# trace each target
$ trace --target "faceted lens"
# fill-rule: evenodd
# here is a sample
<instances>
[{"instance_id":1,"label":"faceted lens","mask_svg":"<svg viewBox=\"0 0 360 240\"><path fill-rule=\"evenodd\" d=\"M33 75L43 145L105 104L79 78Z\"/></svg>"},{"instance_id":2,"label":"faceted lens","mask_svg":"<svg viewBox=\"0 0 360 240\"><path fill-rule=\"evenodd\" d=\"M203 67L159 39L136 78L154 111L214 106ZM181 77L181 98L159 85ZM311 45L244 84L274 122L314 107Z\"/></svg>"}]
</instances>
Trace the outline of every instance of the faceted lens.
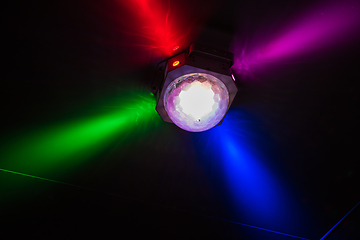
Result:
<instances>
[{"instance_id":1,"label":"faceted lens","mask_svg":"<svg viewBox=\"0 0 360 240\"><path fill-rule=\"evenodd\" d=\"M164 97L165 108L170 118L176 125L185 130L192 132L199 132L207 130L218 124L226 113L229 102L229 93L224 83L212 75L203 73L193 73L184 75L174 80L167 88Z\"/></svg>"}]
</instances>

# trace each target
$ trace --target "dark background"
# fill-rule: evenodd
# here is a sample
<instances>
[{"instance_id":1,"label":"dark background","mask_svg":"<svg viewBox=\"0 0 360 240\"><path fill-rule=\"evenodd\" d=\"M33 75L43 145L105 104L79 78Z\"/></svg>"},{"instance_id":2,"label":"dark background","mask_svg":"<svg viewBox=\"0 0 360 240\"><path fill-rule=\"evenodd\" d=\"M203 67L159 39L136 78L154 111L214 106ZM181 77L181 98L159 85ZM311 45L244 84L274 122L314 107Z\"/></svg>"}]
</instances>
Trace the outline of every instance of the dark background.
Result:
<instances>
[{"instance_id":1,"label":"dark background","mask_svg":"<svg viewBox=\"0 0 360 240\"><path fill-rule=\"evenodd\" d=\"M164 239L297 239L293 237L248 226L245 224L310 239L319 239L359 202L359 92L360 66L358 37L351 41L324 51L283 62L266 63L261 71L256 72L256 82L246 74L236 74L239 91L223 125L204 133L188 133L158 118L156 126L144 134L141 129L126 130L99 151L68 172L61 168L58 174L37 175L36 164L28 168L14 165L9 170L2 154L0 168L57 181L53 182L0 170L1 231L23 236L47 237L52 239L72 237L96 237L100 238L123 237L129 239L154 237ZM147 39L126 34L130 27L141 32L141 28L126 9L118 8L115 2L93 1L38 1L32 2L8 1L2 8L2 67L0 92L1 100L1 152L7 152L9 142L18 142L21 152L20 139L27 134L35 134L44 127L83 118L95 114L92 106L101 107L105 99L132 90L149 92L154 69L157 63L166 58L149 47L140 46ZM172 10L195 24L185 39L186 44L197 41L230 51L235 39L255 40L261 31L269 31L312 5L312 1L237 1L217 1L211 4L207 2L175 1ZM275 176L291 200L283 209L266 199L266 193L260 193L256 212L242 209L241 203L235 204L237 198L229 183L224 163L231 158L223 142L230 138L240 146L248 146L264 167ZM340 225L329 239L359 239L360 216L358 208ZM248 171L250 181L262 172ZM265 208L272 213L260 214ZM250 190L257 187L247 183Z\"/></svg>"}]
</instances>

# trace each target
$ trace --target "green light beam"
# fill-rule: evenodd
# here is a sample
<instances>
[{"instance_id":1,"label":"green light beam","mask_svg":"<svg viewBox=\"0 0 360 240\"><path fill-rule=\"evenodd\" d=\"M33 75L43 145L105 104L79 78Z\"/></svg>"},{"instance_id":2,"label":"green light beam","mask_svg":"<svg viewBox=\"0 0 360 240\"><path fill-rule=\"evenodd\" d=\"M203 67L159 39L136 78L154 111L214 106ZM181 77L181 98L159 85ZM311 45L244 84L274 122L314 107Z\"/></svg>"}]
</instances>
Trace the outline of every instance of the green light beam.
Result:
<instances>
[{"instance_id":1,"label":"green light beam","mask_svg":"<svg viewBox=\"0 0 360 240\"><path fill-rule=\"evenodd\" d=\"M148 92L136 90L124 92L110 101L93 106L92 112L97 112L95 116L75 120L49 127L42 128L38 130L16 136L9 143L3 144L0 150L0 168L5 169L11 169L17 172L26 172L33 176L41 176L45 179L58 179L65 175L104 150L113 142L119 142L123 145L127 143L132 139L148 132L158 125L160 119L155 110L155 106L156 102L154 96Z\"/></svg>"},{"instance_id":2,"label":"green light beam","mask_svg":"<svg viewBox=\"0 0 360 240\"><path fill-rule=\"evenodd\" d=\"M71 186L79 187L76 185L75 185L63 182L50 179L40 177L32 175L27 174L14 171L4 169L0 168L0 172L1 171L14 174L23 176L28 177L29 177L42 180L56 183L63 184Z\"/></svg>"}]
</instances>

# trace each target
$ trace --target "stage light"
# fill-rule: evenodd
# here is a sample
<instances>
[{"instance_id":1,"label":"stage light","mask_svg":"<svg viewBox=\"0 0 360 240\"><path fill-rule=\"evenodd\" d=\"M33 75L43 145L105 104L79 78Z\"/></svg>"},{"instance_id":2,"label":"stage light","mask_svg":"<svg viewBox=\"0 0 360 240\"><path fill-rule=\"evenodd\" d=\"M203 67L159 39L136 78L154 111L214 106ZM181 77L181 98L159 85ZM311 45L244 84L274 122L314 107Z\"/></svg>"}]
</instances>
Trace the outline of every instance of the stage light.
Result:
<instances>
[{"instance_id":1,"label":"stage light","mask_svg":"<svg viewBox=\"0 0 360 240\"><path fill-rule=\"evenodd\" d=\"M170 118L176 125L185 130L193 132L198 132L207 130L218 124L223 118L227 110L229 102L229 93L223 82L209 74L194 73L181 76L170 83L165 92L164 101L165 109Z\"/></svg>"},{"instance_id":2,"label":"stage light","mask_svg":"<svg viewBox=\"0 0 360 240\"><path fill-rule=\"evenodd\" d=\"M207 130L221 123L237 92L237 88L234 82L230 67L233 65L233 54L228 52L201 45L193 44L188 50L165 61L160 63L153 86L154 93L157 97L157 103L156 110L164 121L173 123L184 130L192 132L199 132Z\"/></svg>"}]
</instances>

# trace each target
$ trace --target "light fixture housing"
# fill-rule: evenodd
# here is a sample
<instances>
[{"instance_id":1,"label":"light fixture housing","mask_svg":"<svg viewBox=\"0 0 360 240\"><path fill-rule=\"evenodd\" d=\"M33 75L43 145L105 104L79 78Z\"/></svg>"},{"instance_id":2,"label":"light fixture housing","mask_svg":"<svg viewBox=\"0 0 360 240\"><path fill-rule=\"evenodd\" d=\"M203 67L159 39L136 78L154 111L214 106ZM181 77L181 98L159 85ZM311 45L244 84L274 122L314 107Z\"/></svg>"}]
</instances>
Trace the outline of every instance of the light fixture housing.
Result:
<instances>
[{"instance_id":1,"label":"light fixture housing","mask_svg":"<svg viewBox=\"0 0 360 240\"><path fill-rule=\"evenodd\" d=\"M191 132L199 132L204 131L221 124L238 90L234 81L231 69L234 57L232 53L207 46L199 44L193 44L185 51L158 64L158 66L153 83L153 92L157 99L156 110L164 121L176 124L178 127Z\"/></svg>"}]
</instances>

